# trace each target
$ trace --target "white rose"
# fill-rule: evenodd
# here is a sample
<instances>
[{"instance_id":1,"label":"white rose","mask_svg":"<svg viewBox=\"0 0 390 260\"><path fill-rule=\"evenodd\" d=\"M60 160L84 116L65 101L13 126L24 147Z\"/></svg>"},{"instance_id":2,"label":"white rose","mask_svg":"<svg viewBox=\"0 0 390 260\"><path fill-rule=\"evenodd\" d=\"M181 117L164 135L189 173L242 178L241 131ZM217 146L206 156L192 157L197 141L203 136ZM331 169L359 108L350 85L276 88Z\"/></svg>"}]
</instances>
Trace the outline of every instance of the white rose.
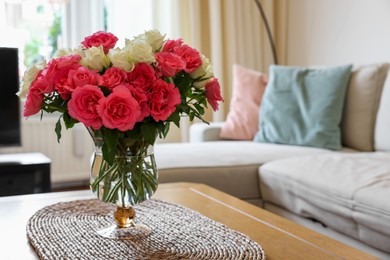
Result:
<instances>
[{"instance_id":1,"label":"white rose","mask_svg":"<svg viewBox=\"0 0 390 260\"><path fill-rule=\"evenodd\" d=\"M110 60L113 65L113 67L117 67L129 72L134 68L134 62L130 59L128 50L126 48L122 49L118 47L119 48L111 49L110 48L108 55Z\"/></svg>"},{"instance_id":2,"label":"white rose","mask_svg":"<svg viewBox=\"0 0 390 260\"><path fill-rule=\"evenodd\" d=\"M85 50L84 51L81 62L82 65L94 70L102 71L104 69L109 67L110 65L110 60L105 54L102 46L96 47L92 47Z\"/></svg>"},{"instance_id":3,"label":"white rose","mask_svg":"<svg viewBox=\"0 0 390 260\"><path fill-rule=\"evenodd\" d=\"M26 70L22 79L22 86L18 93L16 94L21 98L25 98L28 92L32 82L35 80L40 70L42 70L46 65L46 60L43 60L39 63L35 64L31 66Z\"/></svg>"},{"instance_id":4,"label":"white rose","mask_svg":"<svg viewBox=\"0 0 390 260\"><path fill-rule=\"evenodd\" d=\"M152 48L153 52L155 52L159 50L162 46L164 41L165 35L163 35L157 30L149 30L151 31L147 31L143 34L141 34L135 37L135 40L139 40L144 41L149 44Z\"/></svg>"},{"instance_id":5,"label":"white rose","mask_svg":"<svg viewBox=\"0 0 390 260\"><path fill-rule=\"evenodd\" d=\"M60 49L56 51L55 56L56 57L61 57L66 56L74 53L73 52L71 49Z\"/></svg>"},{"instance_id":6,"label":"white rose","mask_svg":"<svg viewBox=\"0 0 390 260\"><path fill-rule=\"evenodd\" d=\"M190 77L193 79L204 78L209 78L213 76L213 72L212 67L208 58L203 55L201 56L202 60L202 65L197 69L193 72L190 73Z\"/></svg>"},{"instance_id":7,"label":"white rose","mask_svg":"<svg viewBox=\"0 0 390 260\"><path fill-rule=\"evenodd\" d=\"M83 48L81 46L76 48L75 48L71 50L70 49L69 55L73 54L73 55L77 54L81 56L85 55L84 54Z\"/></svg>"},{"instance_id":8,"label":"white rose","mask_svg":"<svg viewBox=\"0 0 390 260\"><path fill-rule=\"evenodd\" d=\"M72 49L68 48L69 49L60 49L56 51L55 56L56 57L61 57L66 56L73 55L77 54L81 56L84 56L83 51L81 47L77 47L79 48Z\"/></svg>"},{"instance_id":9,"label":"white rose","mask_svg":"<svg viewBox=\"0 0 390 260\"><path fill-rule=\"evenodd\" d=\"M145 41L139 39L135 39L131 41L130 40L126 40L126 49L128 49L130 58L136 62L142 62L150 64L156 61L155 60L153 49L150 44L149 44Z\"/></svg>"},{"instance_id":10,"label":"white rose","mask_svg":"<svg viewBox=\"0 0 390 260\"><path fill-rule=\"evenodd\" d=\"M205 78L194 82L193 84L195 88L201 89L205 87L205 86L208 82L209 81L213 78L211 77L207 78Z\"/></svg>"}]
</instances>

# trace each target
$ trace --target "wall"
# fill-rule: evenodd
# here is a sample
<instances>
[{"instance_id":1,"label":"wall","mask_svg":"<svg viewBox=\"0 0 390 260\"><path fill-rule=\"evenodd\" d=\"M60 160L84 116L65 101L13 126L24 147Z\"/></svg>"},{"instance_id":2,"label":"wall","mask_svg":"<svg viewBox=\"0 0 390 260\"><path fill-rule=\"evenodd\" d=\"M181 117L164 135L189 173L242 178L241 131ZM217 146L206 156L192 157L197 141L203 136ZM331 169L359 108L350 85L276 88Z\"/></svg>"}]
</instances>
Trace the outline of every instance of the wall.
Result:
<instances>
[{"instance_id":1,"label":"wall","mask_svg":"<svg viewBox=\"0 0 390 260\"><path fill-rule=\"evenodd\" d=\"M287 0L288 7L286 23L286 48L284 63L288 65L306 66L307 65L338 65L348 63L360 64L380 62L385 61L390 62L390 1L384 0Z\"/></svg>"}]
</instances>

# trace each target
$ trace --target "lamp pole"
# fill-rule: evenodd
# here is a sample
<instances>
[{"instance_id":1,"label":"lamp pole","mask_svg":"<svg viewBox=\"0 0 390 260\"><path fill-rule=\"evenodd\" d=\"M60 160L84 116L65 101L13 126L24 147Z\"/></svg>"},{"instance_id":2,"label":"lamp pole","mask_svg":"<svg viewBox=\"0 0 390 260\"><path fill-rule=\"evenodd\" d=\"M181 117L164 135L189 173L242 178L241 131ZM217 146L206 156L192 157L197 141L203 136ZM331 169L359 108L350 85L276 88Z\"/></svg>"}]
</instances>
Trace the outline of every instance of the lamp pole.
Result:
<instances>
[{"instance_id":1,"label":"lamp pole","mask_svg":"<svg viewBox=\"0 0 390 260\"><path fill-rule=\"evenodd\" d=\"M259 0L254 0L258 8L265 26L267 33L269 41L272 51L274 63L276 65L278 64L277 55L275 45L271 31L269 25L268 21L261 4Z\"/></svg>"}]
</instances>

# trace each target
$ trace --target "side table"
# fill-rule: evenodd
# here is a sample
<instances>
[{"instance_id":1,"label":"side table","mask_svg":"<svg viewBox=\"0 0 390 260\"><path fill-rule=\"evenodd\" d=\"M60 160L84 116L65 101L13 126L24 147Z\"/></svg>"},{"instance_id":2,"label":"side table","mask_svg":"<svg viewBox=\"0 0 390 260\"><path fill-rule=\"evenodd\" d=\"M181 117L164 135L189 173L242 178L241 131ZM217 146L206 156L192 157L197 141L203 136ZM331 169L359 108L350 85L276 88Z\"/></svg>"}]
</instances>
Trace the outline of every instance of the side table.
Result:
<instances>
[{"instance_id":1,"label":"side table","mask_svg":"<svg viewBox=\"0 0 390 260\"><path fill-rule=\"evenodd\" d=\"M0 196L19 195L24 194L39 193L50 192L51 188L50 174L51 160L41 153L23 153L17 154L4 154L0 155Z\"/></svg>"}]
</instances>

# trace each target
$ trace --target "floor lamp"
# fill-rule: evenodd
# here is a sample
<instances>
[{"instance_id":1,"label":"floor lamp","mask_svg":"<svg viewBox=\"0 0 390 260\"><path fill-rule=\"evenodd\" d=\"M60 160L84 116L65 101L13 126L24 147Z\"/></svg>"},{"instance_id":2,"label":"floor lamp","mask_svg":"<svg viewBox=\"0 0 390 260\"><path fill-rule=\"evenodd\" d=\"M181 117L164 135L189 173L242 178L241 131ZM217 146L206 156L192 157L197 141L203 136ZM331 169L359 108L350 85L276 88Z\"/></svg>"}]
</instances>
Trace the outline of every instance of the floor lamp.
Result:
<instances>
[{"instance_id":1,"label":"floor lamp","mask_svg":"<svg viewBox=\"0 0 390 260\"><path fill-rule=\"evenodd\" d=\"M261 4L259 0L254 0L258 8L265 26L266 28L267 33L269 41L272 51L273 56L274 64L278 64L277 55L275 45L271 31L269 25L268 21Z\"/></svg>"}]
</instances>

